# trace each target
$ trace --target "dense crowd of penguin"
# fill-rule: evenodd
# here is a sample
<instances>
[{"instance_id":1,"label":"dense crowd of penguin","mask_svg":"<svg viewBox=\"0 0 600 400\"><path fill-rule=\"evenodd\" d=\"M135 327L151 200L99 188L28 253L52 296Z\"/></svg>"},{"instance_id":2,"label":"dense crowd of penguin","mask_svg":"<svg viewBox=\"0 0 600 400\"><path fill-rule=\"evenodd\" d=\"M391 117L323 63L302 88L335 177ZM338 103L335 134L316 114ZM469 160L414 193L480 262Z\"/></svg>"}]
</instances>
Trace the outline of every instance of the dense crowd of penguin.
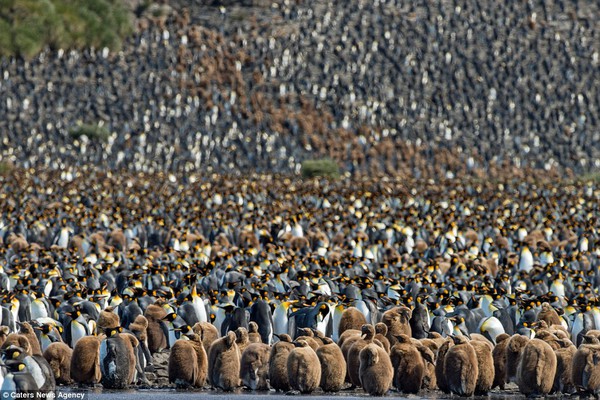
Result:
<instances>
[{"instance_id":1,"label":"dense crowd of penguin","mask_svg":"<svg viewBox=\"0 0 600 400\"><path fill-rule=\"evenodd\" d=\"M295 172L306 157L331 157L338 161L345 171L369 173L406 171L416 176L459 174L463 171L494 170L504 165L582 171L600 166L600 149L589 144L600 142L600 72L599 2L578 0L510 1L500 6L490 0L302 0L244 1L267 6L234 8L235 2L219 0L160 0L146 10L138 9L135 32L120 49L47 50L34 59L2 58L0 66L0 131L11 132L0 139L0 156L19 165L55 168L88 164L147 172L182 172L194 170L229 172L251 169L263 172ZM72 138L68 132L79 123L103 123L113 134L107 143Z\"/></svg>"},{"instance_id":2,"label":"dense crowd of penguin","mask_svg":"<svg viewBox=\"0 0 600 400\"><path fill-rule=\"evenodd\" d=\"M156 387L155 371L165 369L172 387L232 391L242 388L296 393L331 392L353 389L380 396L393 389L406 394L435 389L462 396L483 395L492 390L518 390L529 397L558 393L600 394L600 336L598 211L600 188L594 183L572 182L557 188L552 182L370 179L332 181L302 180L264 175L249 177L155 175L77 171L71 177L59 172L16 169L0 178L0 238L1 360L0 387L2 391L54 391L58 385L101 386L105 388ZM154 361L161 357L168 361L163 366Z\"/></svg>"}]
</instances>

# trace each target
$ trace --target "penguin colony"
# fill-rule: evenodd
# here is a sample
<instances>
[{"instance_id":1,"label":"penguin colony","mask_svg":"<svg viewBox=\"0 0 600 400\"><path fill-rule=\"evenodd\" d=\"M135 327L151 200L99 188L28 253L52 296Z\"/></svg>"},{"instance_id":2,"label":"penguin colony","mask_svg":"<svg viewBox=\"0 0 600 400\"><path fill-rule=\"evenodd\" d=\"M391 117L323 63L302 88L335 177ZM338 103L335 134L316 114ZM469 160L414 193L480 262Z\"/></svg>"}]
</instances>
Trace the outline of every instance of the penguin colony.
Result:
<instances>
[{"instance_id":1,"label":"penguin colony","mask_svg":"<svg viewBox=\"0 0 600 400\"><path fill-rule=\"evenodd\" d=\"M326 2L319 0L246 0L253 8L228 0L162 0L135 16L135 30L120 49L47 50L34 59L0 58L1 158L21 165L57 168L87 164L118 170L185 172L195 170L236 173L250 169L266 172L295 172L302 160L315 155L336 159L345 170L370 174L408 172L418 177L458 175L470 170L485 179L513 166L558 170L586 171L599 166L600 148L591 144L599 142L600 110L598 23L600 8L598 1L567 0L498 2L489 0L398 0ZM68 133L78 122L101 123L115 134L105 143L88 138L73 139Z\"/></svg>"},{"instance_id":2,"label":"penguin colony","mask_svg":"<svg viewBox=\"0 0 600 400\"><path fill-rule=\"evenodd\" d=\"M484 395L491 390L517 390L530 397L562 392L600 395L600 302L598 298L600 254L597 219L600 190L594 183L574 183L559 190L549 183L457 181L370 181L347 182L303 181L269 177L243 178L197 177L186 186L164 176L90 174L71 181L57 175L20 170L0 178L4 189L0 205L1 389L6 391L55 390L56 385L101 386L107 388L158 387L157 371L164 370L171 387L222 390L274 390L293 393L330 392L352 389L378 396L394 391L409 393L437 390L462 396Z\"/></svg>"}]
</instances>

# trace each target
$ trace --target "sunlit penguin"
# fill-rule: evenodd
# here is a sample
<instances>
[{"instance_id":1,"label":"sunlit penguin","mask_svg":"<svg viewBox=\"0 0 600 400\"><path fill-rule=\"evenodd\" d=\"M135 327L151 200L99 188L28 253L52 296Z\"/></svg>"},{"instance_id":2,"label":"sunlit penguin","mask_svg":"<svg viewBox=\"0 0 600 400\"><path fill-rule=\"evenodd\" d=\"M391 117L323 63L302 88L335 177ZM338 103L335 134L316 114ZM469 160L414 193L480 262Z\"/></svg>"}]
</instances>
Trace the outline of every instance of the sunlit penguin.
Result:
<instances>
[{"instance_id":1,"label":"sunlit penguin","mask_svg":"<svg viewBox=\"0 0 600 400\"><path fill-rule=\"evenodd\" d=\"M64 332L65 338L65 342L72 348L74 348L78 340L84 337L89 335L89 329L87 321L83 315L80 310L76 309L77 310L67 313L67 314L71 319L65 328Z\"/></svg>"},{"instance_id":2,"label":"sunlit penguin","mask_svg":"<svg viewBox=\"0 0 600 400\"><path fill-rule=\"evenodd\" d=\"M524 271L528 273L532 270L534 261L533 255L527 245L524 245L521 249L519 257L519 262L518 267L519 271Z\"/></svg>"}]
</instances>

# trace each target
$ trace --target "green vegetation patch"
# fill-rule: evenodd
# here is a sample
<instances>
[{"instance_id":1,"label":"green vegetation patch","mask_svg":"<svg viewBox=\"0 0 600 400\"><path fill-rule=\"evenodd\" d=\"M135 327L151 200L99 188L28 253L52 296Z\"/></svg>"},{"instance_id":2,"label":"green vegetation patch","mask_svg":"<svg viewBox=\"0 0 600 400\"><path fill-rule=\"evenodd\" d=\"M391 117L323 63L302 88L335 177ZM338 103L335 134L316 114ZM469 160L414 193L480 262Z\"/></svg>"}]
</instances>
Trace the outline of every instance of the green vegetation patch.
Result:
<instances>
[{"instance_id":1,"label":"green vegetation patch","mask_svg":"<svg viewBox=\"0 0 600 400\"><path fill-rule=\"evenodd\" d=\"M61 48L66 49L90 47L102 48L106 47L117 50L121 47L123 38L132 32L132 21L130 11L122 0L0 0L0 56L20 56L27 59L34 57L46 46L56 49Z\"/></svg>"},{"instance_id":2,"label":"green vegetation patch","mask_svg":"<svg viewBox=\"0 0 600 400\"><path fill-rule=\"evenodd\" d=\"M83 136L85 136L92 141L99 141L106 142L110 135L110 131L104 126L97 125L93 124L80 124L70 130L69 133L70 136L75 139L79 139Z\"/></svg>"},{"instance_id":3,"label":"green vegetation patch","mask_svg":"<svg viewBox=\"0 0 600 400\"><path fill-rule=\"evenodd\" d=\"M339 166L336 162L330 159L320 159L316 160L306 160L302 162L301 169L301 173L304 178L322 177L337 178L340 176Z\"/></svg>"}]
</instances>

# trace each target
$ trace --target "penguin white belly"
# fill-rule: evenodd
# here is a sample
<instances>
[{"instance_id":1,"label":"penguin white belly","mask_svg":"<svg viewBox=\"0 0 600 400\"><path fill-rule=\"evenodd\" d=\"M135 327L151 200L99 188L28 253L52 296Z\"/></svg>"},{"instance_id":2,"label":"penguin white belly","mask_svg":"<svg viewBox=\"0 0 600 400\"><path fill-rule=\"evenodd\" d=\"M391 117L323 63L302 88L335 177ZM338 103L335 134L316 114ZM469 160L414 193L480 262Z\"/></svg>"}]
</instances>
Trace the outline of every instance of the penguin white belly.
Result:
<instances>
[{"instance_id":1,"label":"penguin white belly","mask_svg":"<svg viewBox=\"0 0 600 400\"><path fill-rule=\"evenodd\" d=\"M207 316L205 304L201 297L195 297L192 304L197 316L199 321L202 322L208 322L208 318Z\"/></svg>"},{"instance_id":2,"label":"penguin white belly","mask_svg":"<svg viewBox=\"0 0 600 400\"><path fill-rule=\"evenodd\" d=\"M529 272L533 267L533 257L531 253L529 252L523 252L520 259L519 264L519 270Z\"/></svg>"},{"instance_id":3,"label":"penguin white belly","mask_svg":"<svg viewBox=\"0 0 600 400\"><path fill-rule=\"evenodd\" d=\"M563 283L561 282L554 281L551 286L550 289L554 294L562 299L564 299L565 295L565 289Z\"/></svg>"},{"instance_id":4,"label":"penguin white belly","mask_svg":"<svg viewBox=\"0 0 600 400\"><path fill-rule=\"evenodd\" d=\"M325 295L330 296L332 295L331 288L327 283L323 283L319 285L318 290L325 294Z\"/></svg>"},{"instance_id":5,"label":"penguin white belly","mask_svg":"<svg viewBox=\"0 0 600 400\"><path fill-rule=\"evenodd\" d=\"M47 335L43 334L40 338L40 343L42 351L43 352L45 351L52 342Z\"/></svg>"},{"instance_id":6,"label":"penguin white belly","mask_svg":"<svg viewBox=\"0 0 600 400\"><path fill-rule=\"evenodd\" d=\"M287 311L283 305L277 306L273 314L273 318L274 334L287 334L288 332L289 321L288 318Z\"/></svg>"},{"instance_id":7,"label":"penguin white belly","mask_svg":"<svg viewBox=\"0 0 600 400\"><path fill-rule=\"evenodd\" d=\"M39 389L44 385L46 381L46 377L40 366L34 359L28 356L23 359L24 364L26 365L27 369L31 375L34 379Z\"/></svg>"},{"instance_id":8,"label":"penguin white belly","mask_svg":"<svg viewBox=\"0 0 600 400\"><path fill-rule=\"evenodd\" d=\"M8 373L4 379L4 380L1 387L1 391L4 395L11 399L14 398L9 394L16 392L17 388L16 389L16 384L14 380L14 376L12 373Z\"/></svg>"},{"instance_id":9,"label":"penguin white belly","mask_svg":"<svg viewBox=\"0 0 600 400\"><path fill-rule=\"evenodd\" d=\"M44 303L38 300L34 300L31 304L31 319L46 318L48 317L48 311Z\"/></svg>"},{"instance_id":10,"label":"penguin white belly","mask_svg":"<svg viewBox=\"0 0 600 400\"><path fill-rule=\"evenodd\" d=\"M600 312L597 310L592 311L593 319L596 328L597 330L599 326L600 328Z\"/></svg>"},{"instance_id":11,"label":"penguin white belly","mask_svg":"<svg viewBox=\"0 0 600 400\"><path fill-rule=\"evenodd\" d=\"M371 313L368 307L364 301L362 300L358 300L357 302L356 300L355 306L365 317L367 321L370 321L370 315Z\"/></svg>"},{"instance_id":12,"label":"penguin white belly","mask_svg":"<svg viewBox=\"0 0 600 400\"><path fill-rule=\"evenodd\" d=\"M44 293L46 297L49 297L52 292L53 288L53 281L49 280L48 280L45 285L44 288Z\"/></svg>"},{"instance_id":13,"label":"penguin white belly","mask_svg":"<svg viewBox=\"0 0 600 400\"><path fill-rule=\"evenodd\" d=\"M334 313L333 316L333 326L332 339L337 343L339 336L338 334L339 324L340 323L343 311L343 308L339 307L335 307Z\"/></svg>"},{"instance_id":14,"label":"penguin white belly","mask_svg":"<svg viewBox=\"0 0 600 400\"><path fill-rule=\"evenodd\" d=\"M70 327L71 331L71 347L74 348L77 341L86 336L87 336L87 332L84 325L75 320L71 323Z\"/></svg>"},{"instance_id":15,"label":"penguin white belly","mask_svg":"<svg viewBox=\"0 0 600 400\"><path fill-rule=\"evenodd\" d=\"M316 329L325 335L326 335L327 331L327 327L329 322L331 312L325 318L323 318L319 315L317 319L317 324Z\"/></svg>"},{"instance_id":16,"label":"penguin white belly","mask_svg":"<svg viewBox=\"0 0 600 400\"><path fill-rule=\"evenodd\" d=\"M101 342L99 350L99 361L101 372L104 375L108 373L107 369L106 371L105 369L105 365L103 361L106 357L108 353L107 339L105 339Z\"/></svg>"},{"instance_id":17,"label":"penguin white belly","mask_svg":"<svg viewBox=\"0 0 600 400\"><path fill-rule=\"evenodd\" d=\"M175 334L174 328L172 325L168 330L169 334L168 339L169 348L173 347L177 339L177 338Z\"/></svg>"},{"instance_id":18,"label":"penguin white belly","mask_svg":"<svg viewBox=\"0 0 600 400\"><path fill-rule=\"evenodd\" d=\"M57 243L58 246L63 248L67 248L69 243L69 233L66 229L62 229Z\"/></svg>"},{"instance_id":19,"label":"penguin white belly","mask_svg":"<svg viewBox=\"0 0 600 400\"><path fill-rule=\"evenodd\" d=\"M579 333L583 330L583 318L582 314L578 313L579 314L575 314L574 319L572 326L571 333L571 341L575 344L577 344L577 337Z\"/></svg>"},{"instance_id":20,"label":"penguin white belly","mask_svg":"<svg viewBox=\"0 0 600 400\"><path fill-rule=\"evenodd\" d=\"M222 325L226 317L225 312L224 310L217 308L217 309L215 313L215 319L213 322L213 324L219 333L220 336L220 334Z\"/></svg>"}]
</instances>

